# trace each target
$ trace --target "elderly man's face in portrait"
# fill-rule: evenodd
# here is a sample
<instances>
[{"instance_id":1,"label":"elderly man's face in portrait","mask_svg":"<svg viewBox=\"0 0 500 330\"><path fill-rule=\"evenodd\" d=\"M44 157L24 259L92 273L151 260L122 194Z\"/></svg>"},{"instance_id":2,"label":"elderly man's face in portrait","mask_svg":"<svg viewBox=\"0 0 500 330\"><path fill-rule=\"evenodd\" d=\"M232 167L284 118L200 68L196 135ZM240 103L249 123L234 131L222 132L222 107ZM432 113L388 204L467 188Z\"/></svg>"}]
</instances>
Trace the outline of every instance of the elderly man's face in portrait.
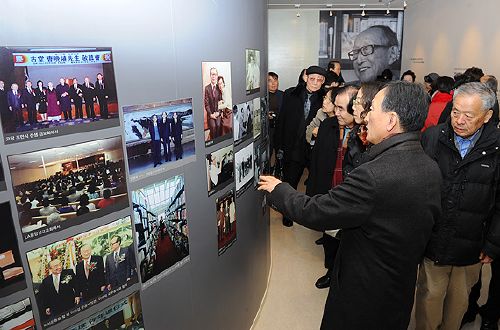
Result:
<instances>
[{"instance_id":1,"label":"elderly man's face in portrait","mask_svg":"<svg viewBox=\"0 0 500 330\"><path fill-rule=\"evenodd\" d=\"M212 68L210 71L210 79L212 84L215 85L216 85L218 76L218 71L216 69Z\"/></svg>"},{"instance_id":2,"label":"elderly man's face in portrait","mask_svg":"<svg viewBox=\"0 0 500 330\"><path fill-rule=\"evenodd\" d=\"M388 46L389 40L384 36L384 32L378 28L369 28L358 35L355 40L353 50L349 53L349 57L353 62L353 67L356 75L361 82L375 81L378 75L380 75L384 69L386 69L398 59L398 46Z\"/></svg>"}]
</instances>

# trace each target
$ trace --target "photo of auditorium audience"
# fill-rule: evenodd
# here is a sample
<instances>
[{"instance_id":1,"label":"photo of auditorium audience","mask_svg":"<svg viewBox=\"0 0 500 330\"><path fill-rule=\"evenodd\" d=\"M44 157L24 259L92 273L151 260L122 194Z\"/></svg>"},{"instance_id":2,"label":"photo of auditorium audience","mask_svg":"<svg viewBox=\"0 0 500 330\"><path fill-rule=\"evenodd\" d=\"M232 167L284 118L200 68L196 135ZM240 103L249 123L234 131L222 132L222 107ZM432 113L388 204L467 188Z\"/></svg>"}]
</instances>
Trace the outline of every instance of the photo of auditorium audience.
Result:
<instances>
[{"instance_id":1,"label":"photo of auditorium audience","mask_svg":"<svg viewBox=\"0 0 500 330\"><path fill-rule=\"evenodd\" d=\"M9 202L0 203L0 214L2 218L2 224L0 238L0 298L22 289L26 288L25 277L19 250L11 212L11 207Z\"/></svg>"},{"instance_id":2,"label":"photo of auditorium audience","mask_svg":"<svg viewBox=\"0 0 500 330\"><path fill-rule=\"evenodd\" d=\"M56 148L9 156L8 160L19 217L19 221L24 240L31 239L87 221L124 208L128 206L128 200L125 170L121 136L92 141Z\"/></svg>"},{"instance_id":3,"label":"photo of auditorium audience","mask_svg":"<svg viewBox=\"0 0 500 330\"><path fill-rule=\"evenodd\" d=\"M220 255L224 253L236 240L236 220L235 201L234 190L231 190L223 196L217 199L216 200L216 214L218 233L218 254Z\"/></svg>"},{"instance_id":4,"label":"photo of auditorium audience","mask_svg":"<svg viewBox=\"0 0 500 330\"><path fill-rule=\"evenodd\" d=\"M136 181L144 175L153 175L172 167L179 160L189 158L195 154L195 139L192 104L192 98L164 102L160 102L129 106L123 106L125 138L130 177L130 181Z\"/></svg>"},{"instance_id":5,"label":"photo of auditorium audience","mask_svg":"<svg viewBox=\"0 0 500 330\"><path fill-rule=\"evenodd\" d=\"M253 101L249 101L237 105L233 107L233 120L234 134L233 132L234 144L237 145L253 136L253 111L254 105Z\"/></svg>"},{"instance_id":6,"label":"photo of auditorium audience","mask_svg":"<svg viewBox=\"0 0 500 330\"><path fill-rule=\"evenodd\" d=\"M232 108L233 108L232 98L231 77L231 62L202 62L203 103L204 113L204 129L205 145L209 146L230 138L233 128Z\"/></svg>"},{"instance_id":7,"label":"photo of auditorium audience","mask_svg":"<svg viewBox=\"0 0 500 330\"><path fill-rule=\"evenodd\" d=\"M111 48L72 49L64 48L57 48L49 50L33 48L14 48L0 47L0 115L6 144L31 139L82 132L86 132L120 125L117 96Z\"/></svg>"},{"instance_id":8,"label":"photo of auditorium audience","mask_svg":"<svg viewBox=\"0 0 500 330\"><path fill-rule=\"evenodd\" d=\"M145 329L143 319L141 303L139 291L138 291L123 299L121 299L116 303L104 308L100 312L95 314L68 328L68 330L95 330L116 329L139 330Z\"/></svg>"},{"instance_id":9,"label":"photo of auditorium audience","mask_svg":"<svg viewBox=\"0 0 500 330\"><path fill-rule=\"evenodd\" d=\"M236 187L236 195L238 196L246 190L254 177L254 145L255 144L251 143L235 153L235 165Z\"/></svg>"},{"instance_id":10,"label":"photo of auditorium audience","mask_svg":"<svg viewBox=\"0 0 500 330\"><path fill-rule=\"evenodd\" d=\"M30 298L26 298L18 302L11 304L0 309L0 329L29 330L35 330L35 322L33 314L31 305Z\"/></svg>"},{"instance_id":11,"label":"photo of auditorium audience","mask_svg":"<svg viewBox=\"0 0 500 330\"><path fill-rule=\"evenodd\" d=\"M234 180L234 168L233 145L229 145L213 152L206 155L207 182L208 188L208 194L209 196L225 187Z\"/></svg>"},{"instance_id":12,"label":"photo of auditorium audience","mask_svg":"<svg viewBox=\"0 0 500 330\"><path fill-rule=\"evenodd\" d=\"M141 277L143 284L147 285L149 280L155 277L157 279L167 274L182 262L189 254L188 227L188 221L186 213L186 207L184 179L184 175L179 175L169 178L136 190L132 192L132 200L134 212L134 221L135 225Z\"/></svg>"},{"instance_id":13,"label":"photo of auditorium audience","mask_svg":"<svg viewBox=\"0 0 500 330\"><path fill-rule=\"evenodd\" d=\"M67 318L112 296L138 281L135 259L131 218L127 216L110 223L27 252L27 259L31 273L34 293L43 327L48 327L58 323L62 317Z\"/></svg>"}]
</instances>

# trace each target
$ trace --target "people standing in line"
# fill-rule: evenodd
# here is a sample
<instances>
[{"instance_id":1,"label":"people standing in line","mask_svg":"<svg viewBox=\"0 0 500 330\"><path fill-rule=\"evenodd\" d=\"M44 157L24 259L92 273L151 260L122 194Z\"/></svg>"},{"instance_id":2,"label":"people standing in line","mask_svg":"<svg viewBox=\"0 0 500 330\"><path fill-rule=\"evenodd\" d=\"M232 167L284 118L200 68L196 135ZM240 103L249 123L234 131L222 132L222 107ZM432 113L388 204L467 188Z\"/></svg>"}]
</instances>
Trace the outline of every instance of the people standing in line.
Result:
<instances>
[{"instance_id":1,"label":"people standing in line","mask_svg":"<svg viewBox=\"0 0 500 330\"><path fill-rule=\"evenodd\" d=\"M325 80L326 72L323 68L316 66L311 66L306 70L307 76L307 82L303 85L299 83L295 88L289 89L285 92L276 130L275 139L276 151L277 149L276 158L283 160L284 181L288 183L294 188L296 188L302 175L304 169L309 166L310 152L310 148L305 138L305 129L316 115L317 111L321 108L323 99L324 91L322 87ZM283 225L288 226L293 226L293 221L283 216Z\"/></svg>"},{"instance_id":2,"label":"people standing in line","mask_svg":"<svg viewBox=\"0 0 500 330\"><path fill-rule=\"evenodd\" d=\"M109 118L108 109L108 102L109 94L108 96L107 86L105 83L102 73L98 73L96 77L97 79L95 83L95 92L96 100L99 105L100 113L100 118L103 119L107 119Z\"/></svg>"},{"instance_id":3,"label":"people standing in line","mask_svg":"<svg viewBox=\"0 0 500 330\"><path fill-rule=\"evenodd\" d=\"M326 194L310 197L298 192L288 184L270 176L260 176L259 189L268 192L267 202L286 216L309 228L316 230L343 229L331 287L325 307L321 329L363 330L396 329L407 329L410 319L414 297L417 269L432 231L432 227L441 210L440 196L441 176L438 166L424 152L420 143L420 130L423 125L428 106L428 99L422 87L416 84L398 81L389 84L377 93L372 103L372 109L367 116L367 139L372 145L363 158L364 162L347 176L344 181Z\"/></svg>"},{"instance_id":4,"label":"people standing in line","mask_svg":"<svg viewBox=\"0 0 500 330\"><path fill-rule=\"evenodd\" d=\"M69 86L65 81L65 79L61 77L60 82L56 87L57 98L58 100L60 109L64 116L64 120L72 120L72 115L71 100L69 92L70 87Z\"/></svg>"},{"instance_id":5,"label":"people standing in line","mask_svg":"<svg viewBox=\"0 0 500 330\"><path fill-rule=\"evenodd\" d=\"M172 119L168 118L168 116L166 112L162 112L162 117L159 124L160 130L160 136L163 147L164 157L165 162L170 161L171 159L171 150L170 146L171 138L171 130L172 132L171 125Z\"/></svg>"},{"instance_id":6,"label":"people standing in line","mask_svg":"<svg viewBox=\"0 0 500 330\"><path fill-rule=\"evenodd\" d=\"M37 87L35 90L36 100L36 104L37 110L41 117L42 122L47 120L47 106L48 108L47 100L46 89L43 85L43 81L39 80L37 82Z\"/></svg>"},{"instance_id":7,"label":"people standing in line","mask_svg":"<svg viewBox=\"0 0 500 330\"><path fill-rule=\"evenodd\" d=\"M70 99L73 104L75 108L75 118L78 119L83 119L83 111L82 107L83 103L83 91L80 84L78 84L78 82L77 77L73 78L72 84L69 89Z\"/></svg>"},{"instance_id":8,"label":"people standing in line","mask_svg":"<svg viewBox=\"0 0 500 330\"><path fill-rule=\"evenodd\" d=\"M95 89L94 85L90 82L90 79L87 75L84 79L84 83L81 88L82 88L83 99L85 104L86 113L86 117L88 118L95 119L94 105L95 97Z\"/></svg>"},{"instance_id":9,"label":"people standing in line","mask_svg":"<svg viewBox=\"0 0 500 330\"><path fill-rule=\"evenodd\" d=\"M493 114L495 95L488 87L479 82L463 84L453 92L453 106L450 119L444 123L427 129L422 136L422 144L426 153L433 159L440 169L443 180L441 190L442 214L438 217L425 253L425 257L419 268L418 281L415 302L416 329L459 329L468 304L468 297L472 287L478 280L482 265L489 263L500 255L500 197L499 193L500 171L500 132L490 120Z\"/></svg>"},{"instance_id":10,"label":"people standing in line","mask_svg":"<svg viewBox=\"0 0 500 330\"><path fill-rule=\"evenodd\" d=\"M28 122L30 125L34 125L37 121L36 97L35 91L33 90L31 81L27 80L26 85L21 95L22 108L26 109L27 111L28 118Z\"/></svg>"},{"instance_id":11,"label":"people standing in line","mask_svg":"<svg viewBox=\"0 0 500 330\"><path fill-rule=\"evenodd\" d=\"M11 90L7 92L7 98L9 110L14 118L15 123L15 127L21 127L25 125L22 110L22 105L20 92L18 90L18 84L14 83L11 86Z\"/></svg>"}]
</instances>

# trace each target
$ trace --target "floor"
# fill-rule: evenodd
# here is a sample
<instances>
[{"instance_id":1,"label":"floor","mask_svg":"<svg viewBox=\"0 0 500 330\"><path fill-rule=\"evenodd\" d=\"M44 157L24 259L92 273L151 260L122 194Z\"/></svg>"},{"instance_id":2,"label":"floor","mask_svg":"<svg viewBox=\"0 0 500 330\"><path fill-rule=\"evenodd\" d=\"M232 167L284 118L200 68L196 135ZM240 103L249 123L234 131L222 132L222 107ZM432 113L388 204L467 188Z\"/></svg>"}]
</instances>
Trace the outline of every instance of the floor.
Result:
<instances>
[{"instance_id":1,"label":"floor","mask_svg":"<svg viewBox=\"0 0 500 330\"><path fill-rule=\"evenodd\" d=\"M315 288L314 284L318 277L324 275L325 271L323 264L323 248L313 243L321 234L296 224L289 228L282 226L281 215L271 209L271 249L272 259L271 272L266 295L252 328L254 330L292 330L319 329L328 290ZM483 288L488 286L491 275L489 265L483 269ZM480 328L480 317L477 317L474 323L466 324L461 330L475 330ZM479 302L481 306L485 301L487 292L483 289ZM413 316L408 330L415 329Z\"/></svg>"}]
</instances>

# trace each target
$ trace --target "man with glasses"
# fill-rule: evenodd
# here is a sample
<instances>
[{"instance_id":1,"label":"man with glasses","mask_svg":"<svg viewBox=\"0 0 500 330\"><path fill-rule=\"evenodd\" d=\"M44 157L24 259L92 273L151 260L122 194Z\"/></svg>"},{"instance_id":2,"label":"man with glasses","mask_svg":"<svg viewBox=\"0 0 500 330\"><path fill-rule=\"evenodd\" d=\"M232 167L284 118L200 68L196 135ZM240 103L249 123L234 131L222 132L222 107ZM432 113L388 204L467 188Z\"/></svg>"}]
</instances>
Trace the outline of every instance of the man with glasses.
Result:
<instances>
[{"instance_id":1,"label":"man with glasses","mask_svg":"<svg viewBox=\"0 0 500 330\"><path fill-rule=\"evenodd\" d=\"M121 238L118 234L111 237L109 244L111 253L106 256L105 269L107 287L108 291L119 287L127 283L131 279L135 272L135 261L134 254L130 251L129 247L121 248Z\"/></svg>"},{"instance_id":2,"label":"man with glasses","mask_svg":"<svg viewBox=\"0 0 500 330\"><path fill-rule=\"evenodd\" d=\"M302 175L304 168L308 167L311 152L310 147L306 140L306 128L315 116L322 105L324 92L322 86L325 80L326 72L324 69L318 66L310 66L306 71L306 85L299 84L294 88L288 89L284 94L275 135L275 139L276 159L283 159L283 180L288 183L296 189ZM293 221L283 216L283 225L288 226L293 226Z\"/></svg>"},{"instance_id":3,"label":"man with glasses","mask_svg":"<svg viewBox=\"0 0 500 330\"><path fill-rule=\"evenodd\" d=\"M386 26L381 25L377 25L369 28L358 34L354 42L354 47L348 54L350 60L353 61L353 67L356 75L361 82L375 81L382 72L399 59L399 47L396 33Z\"/></svg>"},{"instance_id":4,"label":"man with glasses","mask_svg":"<svg viewBox=\"0 0 500 330\"><path fill-rule=\"evenodd\" d=\"M495 94L484 84L477 82L463 84L455 90L453 97L453 106L449 120L426 130L422 137L422 144L426 153L438 163L443 180L441 190L442 213L436 222L422 262L419 271L416 298L416 329L459 329L468 304L468 297L472 287L478 280L482 265L490 262L500 255L500 133L491 119L495 102ZM480 329L498 329L496 323Z\"/></svg>"}]
</instances>

